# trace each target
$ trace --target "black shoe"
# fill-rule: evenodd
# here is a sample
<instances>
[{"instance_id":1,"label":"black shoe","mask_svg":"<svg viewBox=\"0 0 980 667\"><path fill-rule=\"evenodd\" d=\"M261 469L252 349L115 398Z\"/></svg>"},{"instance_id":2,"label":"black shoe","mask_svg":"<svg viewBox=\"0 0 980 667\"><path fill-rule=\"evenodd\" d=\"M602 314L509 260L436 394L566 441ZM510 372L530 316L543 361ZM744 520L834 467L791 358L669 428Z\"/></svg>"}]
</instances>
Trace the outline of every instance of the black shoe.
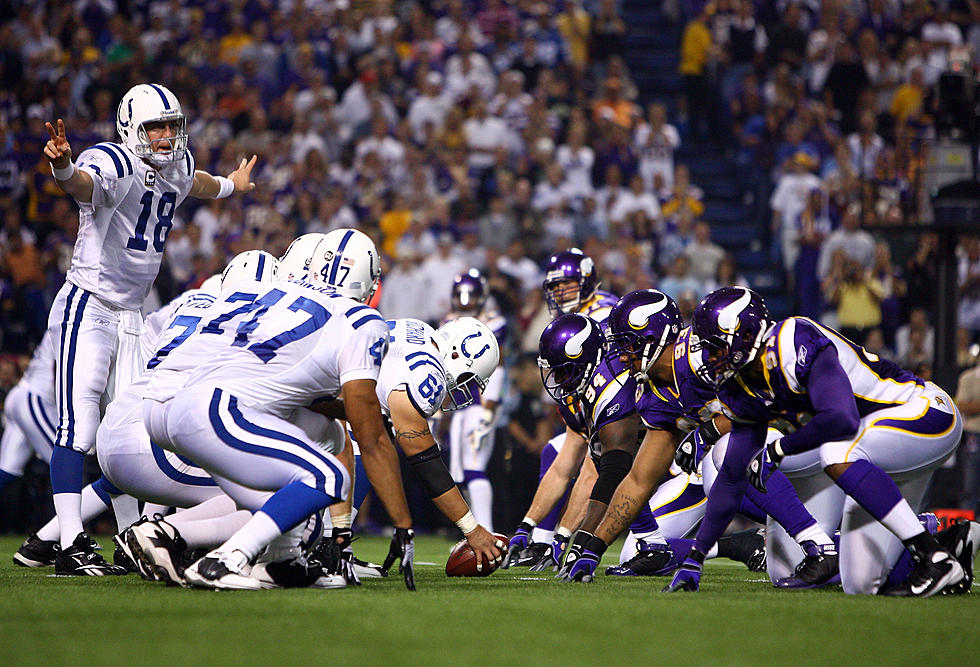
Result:
<instances>
[{"instance_id":1,"label":"black shoe","mask_svg":"<svg viewBox=\"0 0 980 667\"><path fill-rule=\"evenodd\" d=\"M773 585L778 588L795 589L808 589L817 588L839 582L839 556L833 544L820 547L813 541L807 540L801 545L806 555L796 569L794 575L777 580Z\"/></svg>"},{"instance_id":2,"label":"black shoe","mask_svg":"<svg viewBox=\"0 0 980 667\"><path fill-rule=\"evenodd\" d=\"M87 534L79 533L70 548L59 550L55 563L55 574L65 576L116 576L129 574L125 568L107 562L91 548L91 541Z\"/></svg>"},{"instance_id":3,"label":"black shoe","mask_svg":"<svg viewBox=\"0 0 980 667\"><path fill-rule=\"evenodd\" d=\"M749 570L755 572L764 572L767 568L765 542L765 528L741 531L719 539L719 549L721 550L723 539L728 542L724 552L719 551L719 555L723 555L733 560L739 561L746 565Z\"/></svg>"},{"instance_id":4,"label":"black shoe","mask_svg":"<svg viewBox=\"0 0 980 667\"><path fill-rule=\"evenodd\" d=\"M14 564L24 567L33 568L51 566L55 564L57 554L60 549L58 541L48 541L39 539L36 533L29 536L22 544L13 557Z\"/></svg>"},{"instance_id":5,"label":"black shoe","mask_svg":"<svg viewBox=\"0 0 980 667\"><path fill-rule=\"evenodd\" d=\"M169 584L184 585L184 570L187 564L183 557L187 549L187 544L174 527L163 519L153 521L139 522L126 530L123 535L142 575L146 572L145 578L164 581Z\"/></svg>"},{"instance_id":6,"label":"black shoe","mask_svg":"<svg viewBox=\"0 0 980 667\"><path fill-rule=\"evenodd\" d=\"M123 546L124 542L121 540L117 541L118 535L116 535L112 538L116 546L113 553L113 564L125 568L130 573L141 574L139 569L136 564L127 551Z\"/></svg>"},{"instance_id":7,"label":"black shoe","mask_svg":"<svg viewBox=\"0 0 980 667\"><path fill-rule=\"evenodd\" d=\"M511 563L511 567L529 567L537 565L547 558L551 558L551 545L547 543L537 542L532 542L528 547L521 551L516 559Z\"/></svg>"},{"instance_id":8,"label":"black shoe","mask_svg":"<svg viewBox=\"0 0 980 667\"><path fill-rule=\"evenodd\" d=\"M638 553L626 562L616 566L609 566L604 573L608 576L664 576L673 573L680 564L676 559L674 553L669 545L660 543L647 543L642 540L638 540Z\"/></svg>"},{"instance_id":9,"label":"black shoe","mask_svg":"<svg viewBox=\"0 0 980 667\"><path fill-rule=\"evenodd\" d=\"M974 576L974 562L976 554L980 546L980 523L967 520L962 520L956 522L946 529L937 533L935 536L940 545L956 558L963 570L965 575L962 581L943 592L958 594L969 592Z\"/></svg>"},{"instance_id":10,"label":"black shoe","mask_svg":"<svg viewBox=\"0 0 980 667\"><path fill-rule=\"evenodd\" d=\"M938 593L945 592L947 588L954 587L965 579L965 574L959 562L945 550L937 550L927 554L911 554L916 565L905 582L879 591L880 595L904 597L929 597Z\"/></svg>"}]
</instances>

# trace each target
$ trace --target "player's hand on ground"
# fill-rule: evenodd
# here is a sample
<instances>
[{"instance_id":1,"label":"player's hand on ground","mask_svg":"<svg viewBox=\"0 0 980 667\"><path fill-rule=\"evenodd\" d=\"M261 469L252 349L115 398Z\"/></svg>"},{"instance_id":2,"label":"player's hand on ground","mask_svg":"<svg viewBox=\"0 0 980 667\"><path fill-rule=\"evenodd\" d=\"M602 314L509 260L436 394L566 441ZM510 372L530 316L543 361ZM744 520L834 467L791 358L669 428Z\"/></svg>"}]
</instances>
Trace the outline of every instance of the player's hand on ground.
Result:
<instances>
[{"instance_id":1,"label":"player's hand on ground","mask_svg":"<svg viewBox=\"0 0 980 667\"><path fill-rule=\"evenodd\" d=\"M510 567L517 559L519 555L529 544L531 532L534 528L525 522L522 522L515 531L514 535L511 537L508 549L500 568L506 569Z\"/></svg>"},{"instance_id":2,"label":"player's hand on ground","mask_svg":"<svg viewBox=\"0 0 980 667\"><path fill-rule=\"evenodd\" d=\"M71 160L72 152L70 145L66 137L66 131L64 122L60 117L57 121L57 129L49 122L45 122L45 126L48 132L50 137L43 150L45 155L55 168L64 168L68 166Z\"/></svg>"},{"instance_id":3,"label":"player's hand on ground","mask_svg":"<svg viewBox=\"0 0 980 667\"><path fill-rule=\"evenodd\" d=\"M251 181L251 172L257 160L257 155L253 155L252 159L247 161L243 157L238 168L227 176L233 183L235 187L235 192L249 192L255 188L255 183Z\"/></svg>"},{"instance_id":4,"label":"player's hand on ground","mask_svg":"<svg viewBox=\"0 0 980 667\"><path fill-rule=\"evenodd\" d=\"M592 535L578 530L566 551L562 565L556 577L558 579L564 579L576 561L581 557L583 549L587 540Z\"/></svg>"},{"instance_id":5,"label":"player's hand on ground","mask_svg":"<svg viewBox=\"0 0 980 667\"><path fill-rule=\"evenodd\" d=\"M704 555L693 548L688 556L675 573L673 579L669 585L664 588L662 592L666 592L671 593L680 591L687 592L697 592L699 589L699 584L703 565Z\"/></svg>"},{"instance_id":6,"label":"player's hand on ground","mask_svg":"<svg viewBox=\"0 0 980 667\"><path fill-rule=\"evenodd\" d=\"M414 572L414 532L410 529L396 528L390 544L389 552L382 566L382 572L386 575L397 559L399 563L399 573L403 574L407 588L415 591Z\"/></svg>"},{"instance_id":7,"label":"player's hand on ground","mask_svg":"<svg viewBox=\"0 0 980 667\"><path fill-rule=\"evenodd\" d=\"M547 569L557 570L569 542L569 538L556 532L553 537L552 541L543 557L531 566L530 570L535 572Z\"/></svg>"},{"instance_id":8,"label":"player's hand on ground","mask_svg":"<svg viewBox=\"0 0 980 667\"><path fill-rule=\"evenodd\" d=\"M504 542L496 538L482 526L478 526L474 530L464 536L467 542L477 556L477 570L482 571L484 562L500 564L506 552L504 550L505 545Z\"/></svg>"},{"instance_id":9,"label":"player's hand on ground","mask_svg":"<svg viewBox=\"0 0 980 667\"><path fill-rule=\"evenodd\" d=\"M566 569L562 581L590 583L594 580L594 575L606 547L604 542L590 533L580 531L576 539L582 544L580 556Z\"/></svg>"},{"instance_id":10,"label":"player's hand on ground","mask_svg":"<svg viewBox=\"0 0 980 667\"><path fill-rule=\"evenodd\" d=\"M317 556L325 571L331 574L340 574L349 585L360 585L361 583L353 568L353 553L344 550L352 544L352 531L348 528L334 528L331 537L324 539L324 543L317 548Z\"/></svg>"}]
</instances>

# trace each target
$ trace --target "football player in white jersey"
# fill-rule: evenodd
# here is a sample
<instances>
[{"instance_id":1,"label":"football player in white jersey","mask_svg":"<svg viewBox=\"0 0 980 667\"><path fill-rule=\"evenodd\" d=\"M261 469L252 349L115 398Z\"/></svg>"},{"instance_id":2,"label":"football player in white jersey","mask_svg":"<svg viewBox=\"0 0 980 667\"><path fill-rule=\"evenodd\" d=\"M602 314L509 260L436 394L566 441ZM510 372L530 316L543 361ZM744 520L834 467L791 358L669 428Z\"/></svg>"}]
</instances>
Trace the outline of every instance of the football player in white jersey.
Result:
<instances>
[{"instance_id":1,"label":"football player in white jersey","mask_svg":"<svg viewBox=\"0 0 980 667\"><path fill-rule=\"evenodd\" d=\"M444 462L427 420L439 409L450 411L467 407L496 370L499 359L499 349L493 332L483 323L471 317L462 317L448 323L436 331L420 320L410 319L389 320L389 350L382 364L377 387L377 394L383 412L390 420L396 444L401 448L437 508L459 527L468 543L479 556L478 569L486 562L501 561L504 543L498 540L474 517ZM350 543L351 533L349 528L334 531L333 540L326 545L333 551L327 554L328 570L337 569L336 561Z\"/></svg>"},{"instance_id":2,"label":"football player in white jersey","mask_svg":"<svg viewBox=\"0 0 980 667\"><path fill-rule=\"evenodd\" d=\"M249 177L256 158L245 161L225 179L197 169L187 146L186 121L176 96L159 84L140 84L130 89L119 102L116 120L121 143L102 142L82 152L75 164L63 121L58 119L56 128L46 122L50 138L43 149L60 189L74 197L80 208L80 227L66 281L52 305L47 326L55 332L58 348L56 367L56 400L60 420L51 465L52 490L62 532L55 572L64 575L106 575L108 566L91 548L80 518L83 455L94 446L102 398L109 388L110 371L114 370L117 387L129 384L138 369L136 351L142 320L139 311L157 274L176 207L185 197L220 198L255 188Z\"/></svg>"},{"instance_id":3,"label":"football player in white jersey","mask_svg":"<svg viewBox=\"0 0 980 667\"><path fill-rule=\"evenodd\" d=\"M498 407L506 381L504 369L500 369L492 377L490 382L475 395L471 405L454 413L449 426L450 458L450 470L457 484L466 484L469 501L478 522L492 531L493 489L485 472L493 451ZM475 268L455 277L452 292L452 311L446 321L466 316L477 318L492 331L496 339L498 349L506 342L507 322L489 302L489 293L486 280Z\"/></svg>"},{"instance_id":4,"label":"football player in white jersey","mask_svg":"<svg viewBox=\"0 0 980 667\"><path fill-rule=\"evenodd\" d=\"M349 489L349 476L335 456L321 450L303 429L288 421L295 410L323 398L343 398L347 420L361 443L364 465L396 529L388 557L399 562L409 588L414 589L411 519L401 482L397 456L386 433L376 393L376 381L388 343L388 328L376 311L340 295L338 290L325 284L327 280L366 294L375 288L381 267L371 242L370 272L362 277L347 248L352 238L363 235L347 229L339 245L315 251L308 281L276 282L271 286L244 284L223 293L204 319L215 316L162 362L147 389L143 403L144 421L152 440L201 464L241 506L249 501L235 494L241 486L275 493L232 538L184 571L186 579L195 585L216 588L260 588L262 583L248 576L252 562L267 544L321 510L345 498ZM174 373L183 368L194 368L190 375L174 382Z\"/></svg>"}]
</instances>

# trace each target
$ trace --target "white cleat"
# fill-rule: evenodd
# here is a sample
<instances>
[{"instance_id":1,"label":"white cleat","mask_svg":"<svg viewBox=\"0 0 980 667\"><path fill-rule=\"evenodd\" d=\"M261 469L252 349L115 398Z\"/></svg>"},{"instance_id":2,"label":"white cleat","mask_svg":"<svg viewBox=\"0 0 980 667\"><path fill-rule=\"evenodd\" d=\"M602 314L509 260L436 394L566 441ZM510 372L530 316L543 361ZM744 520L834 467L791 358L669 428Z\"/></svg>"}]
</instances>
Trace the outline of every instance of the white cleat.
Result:
<instances>
[{"instance_id":1,"label":"white cleat","mask_svg":"<svg viewBox=\"0 0 980 667\"><path fill-rule=\"evenodd\" d=\"M212 551L184 570L184 579L190 584L196 587L224 590L259 590L270 587L261 580L250 576L249 560L245 554L237 550L229 552Z\"/></svg>"},{"instance_id":2,"label":"white cleat","mask_svg":"<svg viewBox=\"0 0 980 667\"><path fill-rule=\"evenodd\" d=\"M160 580L179 585L186 585L183 575L184 571L181 561L183 552L187 549L186 543L180 536L176 528L163 519L155 521L142 522L133 525L122 534L142 575L144 568L149 570Z\"/></svg>"}]
</instances>

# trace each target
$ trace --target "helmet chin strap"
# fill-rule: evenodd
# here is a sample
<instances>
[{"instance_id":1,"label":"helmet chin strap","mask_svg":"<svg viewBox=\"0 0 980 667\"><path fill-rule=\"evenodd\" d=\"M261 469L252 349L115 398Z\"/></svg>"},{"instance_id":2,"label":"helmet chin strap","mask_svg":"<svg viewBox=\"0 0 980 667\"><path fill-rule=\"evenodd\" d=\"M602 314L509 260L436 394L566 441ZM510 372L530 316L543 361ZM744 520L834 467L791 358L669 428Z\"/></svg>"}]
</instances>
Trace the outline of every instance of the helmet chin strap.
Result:
<instances>
[{"instance_id":1,"label":"helmet chin strap","mask_svg":"<svg viewBox=\"0 0 980 667\"><path fill-rule=\"evenodd\" d=\"M669 331L666 327L662 333L659 341L656 345L655 349L651 355L651 348L655 347L649 342L645 343L641 357L642 369L639 375L644 379L649 380L649 372L652 367L660 357L664 349Z\"/></svg>"}]
</instances>

